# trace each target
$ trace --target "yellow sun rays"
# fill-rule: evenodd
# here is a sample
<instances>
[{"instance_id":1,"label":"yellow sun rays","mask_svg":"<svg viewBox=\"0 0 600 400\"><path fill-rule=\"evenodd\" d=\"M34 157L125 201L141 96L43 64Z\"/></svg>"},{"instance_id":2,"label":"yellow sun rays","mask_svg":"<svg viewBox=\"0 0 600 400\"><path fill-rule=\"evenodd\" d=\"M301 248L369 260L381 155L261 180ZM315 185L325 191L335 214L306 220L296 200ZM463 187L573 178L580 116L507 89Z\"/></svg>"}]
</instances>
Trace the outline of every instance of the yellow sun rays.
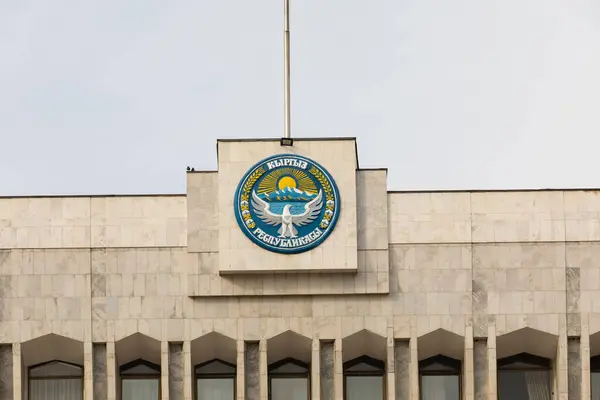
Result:
<instances>
[{"instance_id":1,"label":"yellow sun rays","mask_svg":"<svg viewBox=\"0 0 600 400\"><path fill-rule=\"evenodd\" d=\"M302 170L290 168L280 168L266 175L262 180L258 186L257 192L260 194L267 194L284 188L288 186L292 188L295 187L310 194L316 194L318 191L312 179L304 172Z\"/></svg>"}]
</instances>

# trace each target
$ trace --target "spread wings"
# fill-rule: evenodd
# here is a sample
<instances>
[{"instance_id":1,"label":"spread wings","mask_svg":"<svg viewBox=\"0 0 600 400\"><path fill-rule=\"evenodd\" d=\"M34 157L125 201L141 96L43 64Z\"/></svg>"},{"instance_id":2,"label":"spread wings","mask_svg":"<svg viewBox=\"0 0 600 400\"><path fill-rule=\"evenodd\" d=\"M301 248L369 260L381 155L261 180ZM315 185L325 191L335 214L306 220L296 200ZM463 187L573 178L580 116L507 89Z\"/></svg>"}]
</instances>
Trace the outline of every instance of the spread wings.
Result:
<instances>
[{"instance_id":1,"label":"spread wings","mask_svg":"<svg viewBox=\"0 0 600 400\"><path fill-rule=\"evenodd\" d=\"M261 220L265 223L269 225L279 225L282 223L282 219L281 215L278 215L271 212L269 203L266 202L259 198L255 191L252 191L252 204L255 212Z\"/></svg>"},{"instance_id":2,"label":"spread wings","mask_svg":"<svg viewBox=\"0 0 600 400\"><path fill-rule=\"evenodd\" d=\"M320 190L316 198L305 204L305 211L301 214L297 215L293 215L292 220L294 225L301 226L307 225L312 222L318 217L323 205L323 201L322 191Z\"/></svg>"}]
</instances>

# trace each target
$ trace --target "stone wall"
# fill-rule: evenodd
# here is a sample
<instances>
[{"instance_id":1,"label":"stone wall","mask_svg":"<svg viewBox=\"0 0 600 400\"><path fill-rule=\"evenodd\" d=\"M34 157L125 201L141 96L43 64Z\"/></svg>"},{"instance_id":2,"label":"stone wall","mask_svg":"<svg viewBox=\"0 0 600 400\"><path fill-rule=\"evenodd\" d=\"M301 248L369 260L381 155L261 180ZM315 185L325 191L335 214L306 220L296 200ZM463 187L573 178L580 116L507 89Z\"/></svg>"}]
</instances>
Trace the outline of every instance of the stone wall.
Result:
<instances>
[{"instance_id":1,"label":"stone wall","mask_svg":"<svg viewBox=\"0 0 600 400\"><path fill-rule=\"evenodd\" d=\"M525 351L554 360L556 398L589 399L589 356L600 354L600 223L600 191L443 192L439 193L386 193L386 170L348 170L354 159L342 161L345 197L354 196L347 205L356 223L344 225L351 253L356 253L356 274L277 273L221 275L221 210L213 193L224 196L221 172L188 173L188 196L0 198L0 399L26 400L27 367L57 358L86 367L86 394L99 399L118 399L118 367L142 356L162 366L162 398L192 400L193 366L213 357L237 364L237 399L266 399L268 363L286 353L313 365L312 400L339 399L343 390L342 362L364 353L387 363L389 399L419 399L418 361L438 353L463 361L464 400L496 398L496 360ZM355 157L353 140L337 144L343 157ZM219 153L221 162L232 162L232 154ZM345 250L333 250L333 257L347 257ZM313 141L303 151L311 157ZM235 184L234 176L226 179L228 187Z\"/></svg>"}]
</instances>

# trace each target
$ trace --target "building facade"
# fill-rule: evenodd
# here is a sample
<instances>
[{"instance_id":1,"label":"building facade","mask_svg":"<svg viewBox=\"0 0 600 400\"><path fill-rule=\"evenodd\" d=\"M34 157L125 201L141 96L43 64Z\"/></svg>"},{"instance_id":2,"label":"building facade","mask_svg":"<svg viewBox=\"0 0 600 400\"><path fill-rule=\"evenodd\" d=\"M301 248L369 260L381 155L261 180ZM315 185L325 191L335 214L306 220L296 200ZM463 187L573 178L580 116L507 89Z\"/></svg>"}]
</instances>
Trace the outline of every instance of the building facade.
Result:
<instances>
[{"instance_id":1,"label":"building facade","mask_svg":"<svg viewBox=\"0 0 600 400\"><path fill-rule=\"evenodd\" d=\"M449 400L502 399L561 400L600 399L599 361L600 349L600 190L430 192L388 192L385 169L360 169L355 139L296 139L292 146L281 146L279 140L222 140L217 142L218 170L187 173L187 194L142 196L25 197L0 199L0 400L168 400ZM267 193L258 200L248 195L261 179L253 175L261 161L278 154L298 155L327 171L329 178L306 181L305 202L292 216L306 215L305 226L296 220L277 235L265 234L275 217L283 230L286 211L274 212ZM292 253L267 249L266 245L301 246L303 228L317 222L309 249ZM295 161L276 168L302 168ZM282 171L273 184L281 190Z\"/></svg>"}]
</instances>

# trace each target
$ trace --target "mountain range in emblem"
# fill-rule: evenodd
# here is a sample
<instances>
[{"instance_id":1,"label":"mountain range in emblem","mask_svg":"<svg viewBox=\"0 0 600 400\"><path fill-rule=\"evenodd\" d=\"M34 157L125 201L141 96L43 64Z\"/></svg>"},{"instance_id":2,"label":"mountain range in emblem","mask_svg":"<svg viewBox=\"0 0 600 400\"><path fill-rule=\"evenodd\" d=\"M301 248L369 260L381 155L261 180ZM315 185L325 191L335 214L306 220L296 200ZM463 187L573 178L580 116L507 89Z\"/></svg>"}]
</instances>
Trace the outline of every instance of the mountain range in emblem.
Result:
<instances>
[{"instance_id":1,"label":"mountain range in emblem","mask_svg":"<svg viewBox=\"0 0 600 400\"><path fill-rule=\"evenodd\" d=\"M312 200L316 198L318 194L310 194L306 192L296 188L285 187L284 189L274 191L270 193L266 194L260 194L259 197L260 199L271 202L278 201L285 201L292 202L296 201L300 202L304 202Z\"/></svg>"}]
</instances>

